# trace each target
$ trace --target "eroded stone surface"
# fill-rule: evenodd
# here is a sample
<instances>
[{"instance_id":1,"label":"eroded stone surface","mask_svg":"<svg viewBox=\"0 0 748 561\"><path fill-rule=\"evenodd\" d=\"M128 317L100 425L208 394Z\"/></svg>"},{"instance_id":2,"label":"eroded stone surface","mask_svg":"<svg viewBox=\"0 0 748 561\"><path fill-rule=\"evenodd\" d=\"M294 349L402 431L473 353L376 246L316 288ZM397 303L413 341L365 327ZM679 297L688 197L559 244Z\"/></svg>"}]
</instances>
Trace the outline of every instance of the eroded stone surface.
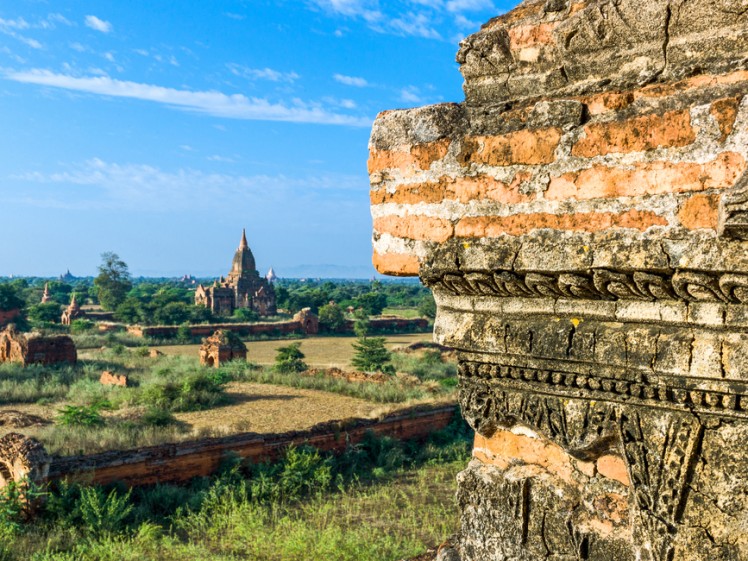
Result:
<instances>
[{"instance_id":1,"label":"eroded stone surface","mask_svg":"<svg viewBox=\"0 0 748 561\"><path fill-rule=\"evenodd\" d=\"M433 291L438 306L435 339L458 350L462 413L477 432L473 460L458 480L462 530L456 545L463 560L735 561L748 559L748 455L742 447L748 427L748 11L744 0L689 2L678 0L528 0L511 12L491 21L461 44L458 56L465 82L466 102L382 113L373 126L369 158L375 267L382 273L419 276Z\"/></svg>"}]
</instances>

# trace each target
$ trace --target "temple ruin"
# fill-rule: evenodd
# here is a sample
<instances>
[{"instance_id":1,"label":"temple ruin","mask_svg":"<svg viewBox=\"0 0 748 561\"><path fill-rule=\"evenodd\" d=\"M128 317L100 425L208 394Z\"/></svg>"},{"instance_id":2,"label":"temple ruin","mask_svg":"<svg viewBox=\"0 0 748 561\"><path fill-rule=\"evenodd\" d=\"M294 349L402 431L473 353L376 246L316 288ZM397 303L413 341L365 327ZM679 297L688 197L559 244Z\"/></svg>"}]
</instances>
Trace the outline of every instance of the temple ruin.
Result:
<instances>
[{"instance_id":1,"label":"temple ruin","mask_svg":"<svg viewBox=\"0 0 748 561\"><path fill-rule=\"evenodd\" d=\"M458 477L461 530L452 548L440 557L468 561L592 560L597 561L735 561L748 559L748 259L748 11L743 0L528 0L462 41L457 57L464 80L465 102L380 113L373 127L369 158L375 265L382 274L417 275L432 289L437 303L436 340L459 351L461 411L476 432L472 461Z\"/></svg>"},{"instance_id":2,"label":"temple ruin","mask_svg":"<svg viewBox=\"0 0 748 561\"><path fill-rule=\"evenodd\" d=\"M271 283L265 278L261 277L256 269L255 260L247 241L244 229L241 241L233 259L232 268L226 279L222 277L214 282L212 286L206 287L201 284L197 287L195 295L195 305L208 307L215 315L231 315L235 309L244 308L255 310L260 316L274 315L276 311L276 301L275 292Z\"/></svg>"},{"instance_id":3,"label":"temple ruin","mask_svg":"<svg viewBox=\"0 0 748 561\"><path fill-rule=\"evenodd\" d=\"M68 306L61 314L61 324L69 326L76 319L85 318L86 314L81 308L78 303L75 293L73 293L70 304Z\"/></svg>"},{"instance_id":4,"label":"temple ruin","mask_svg":"<svg viewBox=\"0 0 748 561\"><path fill-rule=\"evenodd\" d=\"M225 330L217 330L209 337L203 339L201 347L199 351L199 359L201 365L212 367L218 367L232 360L241 360L246 361L247 355L247 347L235 333Z\"/></svg>"},{"instance_id":5,"label":"temple ruin","mask_svg":"<svg viewBox=\"0 0 748 561\"><path fill-rule=\"evenodd\" d=\"M23 334L17 331L12 323L4 330L0 332L0 362L14 362L25 366L29 364L41 364L45 365L63 363L75 364L77 360L77 350L75 344L69 336L45 336L38 333Z\"/></svg>"}]
</instances>

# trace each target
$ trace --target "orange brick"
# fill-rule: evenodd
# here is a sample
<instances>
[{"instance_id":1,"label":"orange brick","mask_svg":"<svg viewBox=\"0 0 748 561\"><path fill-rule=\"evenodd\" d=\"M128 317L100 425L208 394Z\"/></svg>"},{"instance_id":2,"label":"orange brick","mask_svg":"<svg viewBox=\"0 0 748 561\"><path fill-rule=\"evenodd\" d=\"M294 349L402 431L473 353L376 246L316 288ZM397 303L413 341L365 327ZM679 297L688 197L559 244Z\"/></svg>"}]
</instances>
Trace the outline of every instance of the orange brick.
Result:
<instances>
[{"instance_id":1,"label":"orange brick","mask_svg":"<svg viewBox=\"0 0 748 561\"><path fill-rule=\"evenodd\" d=\"M561 136L561 130L557 128L534 130L522 130L499 136L483 136L469 137L464 140L460 158L465 163L469 162L497 166L549 164L555 160L555 152Z\"/></svg>"},{"instance_id":2,"label":"orange brick","mask_svg":"<svg viewBox=\"0 0 748 561\"><path fill-rule=\"evenodd\" d=\"M442 201L447 197L446 182L449 178L443 178L436 182L424 182L420 183L399 185L395 192L388 192L385 188L370 192L370 199L372 205L388 203L405 204L430 203L438 203Z\"/></svg>"},{"instance_id":3,"label":"orange brick","mask_svg":"<svg viewBox=\"0 0 748 561\"><path fill-rule=\"evenodd\" d=\"M612 153L624 153L651 150L660 146L667 147L687 146L695 141L695 133L691 125L690 115L687 110L668 112L661 116L653 114L626 120L593 124L585 126L585 136L578 141L572 149L572 155L582 157L590 157Z\"/></svg>"},{"instance_id":4,"label":"orange brick","mask_svg":"<svg viewBox=\"0 0 748 561\"><path fill-rule=\"evenodd\" d=\"M630 481L626 465L623 459L618 456L612 455L605 455L597 459L596 465L598 472L605 477L616 480L624 485L629 485Z\"/></svg>"},{"instance_id":5,"label":"orange brick","mask_svg":"<svg viewBox=\"0 0 748 561\"><path fill-rule=\"evenodd\" d=\"M633 102L635 95L631 92L624 92L622 93L614 92L605 93L594 95L581 99L582 103L586 104L588 112L592 115L600 114L612 110L619 110L625 108Z\"/></svg>"},{"instance_id":6,"label":"orange brick","mask_svg":"<svg viewBox=\"0 0 748 561\"><path fill-rule=\"evenodd\" d=\"M435 182L426 182L400 185L393 193L383 189L370 191L370 200L372 205L389 203L402 204L410 204L425 203L430 204L439 203L445 200L451 200L467 203L471 201L488 200L505 204L513 204L532 201L534 197L520 193L520 186L532 178L531 174L525 173L517 173L511 184L507 184L487 175L480 175L455 178L444 176Z\"/></svg>"},{"instance_id":7,"label":"orange brick","mask_svg":"<svg viewBox=\"0 0 748 561\"><path fill-rule=\"evenodd\" d=\"M636 99L645 98L657 98L669 96L679 92L691 89L704 89L717 86L734 84L739 82L748 81L748 71L741 70L721 75L705 74L694 76L673 84L654 84L633 92Z\"/></svg>"},{"instance_id":8,"label":"orange brick","mask_svg":"<svg viewBox=\"0 0 748 561\"><path fill-rule=\"evenodd\" d=\"M445 138L429 143L416 145L397 150L371 150L367 166L369 173L386 169L400 169L404 171L411 169L419 169L424 170L429 169L432 163L441 159L445 156L451 143L451 139Z\"/></svg>"},{"instance_id":9,"label":"orange brick","mask_svg":"<svg viewBox=\"0 0 748 561\"><path fill-rule=\"evenodd\" d=\"M515 434L507 430L499 430L490 438L486 438L476 433L474 441L473 456L485 464L494 465L503 469L519 463L539 466L569 482L573 481L577 462L562 448L554 443L541 438L535 438L525 435Z\"/></svg>"},{"instance_id":10,"label":"orange brick","mask_svg":"<svg viewBox=\"0 0 748 561\"><path fill-rule=\"evenodd\" d=\"M732 152L724 152L712 161L704 164L667 162L666 161L637 163L632 169L628 169L598 165L580 172L569 173L556 177L552 177L544 197L549 200L587 199L625 197L729 188L734 184L745 168L746 162L740 154Z\"/></svg>"},{"instance_id":11,"label":"orange brick","mask_svg":"<svg viewBox=\"0 0 748 561\"><path fill-rule=\"evenodd\" d=\"M510 48L513 50L537 46L547 45L554 42L553 31L558 24L556 23L544 23L537 25L521 25L513 27L508 30L508 34L510 39Z\"/></svg>"},{"instance_id":12,"label":"orange brick","mask_svg":"<svg viewBox=\"0 0 748 561\"><path fill-rule=\"evenodd\" d=\"M685 201L681 205L678 212L678 217L682 225L689 229L710 229L717 230L719 217L718 211L720 195L711 195L699 194L690 197Z\"/></svg>"},{"instance_id":13,"label":"orange brick","mask_svg":"<svg viewBox=\"0 0 748 561\"><path fill-rule=\"evenodd\" d=\"M631 228L643 231L653 226L666 226L668 223L666 219L649 211L630 210L620 214L605 213L550 214L546 213L518 214L504 217L496 216L466 217L460 220L455 227L455 237L471 238L498 237L503 234L518 236L539 229L546 228L560 230L595 232L613 228Z\"/></svg>"},{"instance_id":14,"label":"orange brick","mask_svg":"<svg viewBox=\"0 0 748 561\"><path fill-rule=\"evenodd\" d=\"M718 122L721 133L720 141L724 142L729 135L733 132L735 120L738 113L740 98L724 98L714 102L711 107L710 111L712 115Z\"/></svg>"},{"instance_id":15,"label":"orange brick","mask_svg":"<svg viewBox=\"0 0 748 561\"><path fill-rule=\"evenodd\" d=\"M372 261L374 266L377 271L382 274L398 276L418 276L420 264L416 255L409 254L389 253L381 254L374 251Z\"/></svg>"},{"instance_id":16,"label":"orange brick","mask_svg":"<svg viewBox=\"0 0 748 561\"><path fill-rule=\"evenodd\" d=\"M397 237L415 240L425 240L437 242L444 242L453 236L454 228L451 222L443 219L426 216L412 215L404 217L394 216L387 216L378 218L374 220L374 230L380 233L387 233Z\"/></svg>"}]
</instances>

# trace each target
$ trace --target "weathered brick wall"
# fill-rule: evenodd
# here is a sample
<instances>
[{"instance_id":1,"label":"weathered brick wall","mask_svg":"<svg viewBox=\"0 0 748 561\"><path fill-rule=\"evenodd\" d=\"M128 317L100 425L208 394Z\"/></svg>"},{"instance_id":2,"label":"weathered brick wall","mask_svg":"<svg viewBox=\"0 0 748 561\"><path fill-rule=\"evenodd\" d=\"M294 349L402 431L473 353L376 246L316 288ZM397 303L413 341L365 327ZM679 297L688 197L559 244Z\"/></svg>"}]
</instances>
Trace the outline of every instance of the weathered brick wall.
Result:
<instances>
[{"instance_id":1,"label":"weathered brick wall","mask_svg":"<svg viewBox=\"0 0 748 561\"><path fill-rule=\"evenodd\" d=\"M107 452L93 455L55 458L49 463L43 477L50 480L67 479L103 485L118 481L133 486L172 482L184 482L195 477L211 475L217 471L227 455L232 454L254 463L276 459L289 446L309 445L323 451L342 451L347 447L361 442L368 432L403 440L422 440L434 431L445 428L452 422L457 411L455 406L439 406L395 413L379 420L357 419L325 423L304 431L265 435L246 433L231 436L160 445L131 450ZM1 468L4 460L11 464L16 457L9 454L7 458L2 456L3 441L0 439L0 489L3 485Z\"/></svg>"},{"instance_id":2,"label":"weathered brick wall","mask_svg":"<svg viewBox=\"0 0 748 561\"><path fill-rule=\"evenodd\" d=\"M381 273L418 276L433 289L437 303L436 340L459 351L461 409L477 432L473 460L458 480L462 528L457 548L463 560L748 560L748 455L739 443L748 438L748 123L748 10L744 0L584 0L529 0L462 42L458 53L466 97L465 102L381 113L372 129L369 164L374 235L374 264Z\"/></svg>"}]
</instances>

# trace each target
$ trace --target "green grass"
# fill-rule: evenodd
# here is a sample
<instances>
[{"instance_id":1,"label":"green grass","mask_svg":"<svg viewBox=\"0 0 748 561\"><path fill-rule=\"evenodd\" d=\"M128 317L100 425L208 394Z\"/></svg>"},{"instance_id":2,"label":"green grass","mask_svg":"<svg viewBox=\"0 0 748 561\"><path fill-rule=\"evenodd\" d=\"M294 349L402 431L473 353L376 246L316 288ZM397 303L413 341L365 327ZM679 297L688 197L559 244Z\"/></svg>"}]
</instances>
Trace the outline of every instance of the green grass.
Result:
<instances>
[{"instance_id":1,"label":"green grass","mask_svg":"<svg viewBox=\"0 0 748 561\"><path fill-rule=\"evenodd\" d=\"M210 561L245 559L288 561L319 559L338 561L371 561L394 560L416 555L454 533L457 528L457 510L454 504L455 476L469 458L471 432L460 419L447 429L434 433L426 443L405 443L386 438L371 437L338 456L303 448L290 449L278 463L247 466L235 460L227 462L221 476L193 480L189 486L161 485L133 490L130 494L117 487L93 490L64 484L50 494L33 522L19 525L10 514L0 525L13 529L0 532L0 558L4 561L182 560L191 559Z\"/></svg>"}]
</instances>

